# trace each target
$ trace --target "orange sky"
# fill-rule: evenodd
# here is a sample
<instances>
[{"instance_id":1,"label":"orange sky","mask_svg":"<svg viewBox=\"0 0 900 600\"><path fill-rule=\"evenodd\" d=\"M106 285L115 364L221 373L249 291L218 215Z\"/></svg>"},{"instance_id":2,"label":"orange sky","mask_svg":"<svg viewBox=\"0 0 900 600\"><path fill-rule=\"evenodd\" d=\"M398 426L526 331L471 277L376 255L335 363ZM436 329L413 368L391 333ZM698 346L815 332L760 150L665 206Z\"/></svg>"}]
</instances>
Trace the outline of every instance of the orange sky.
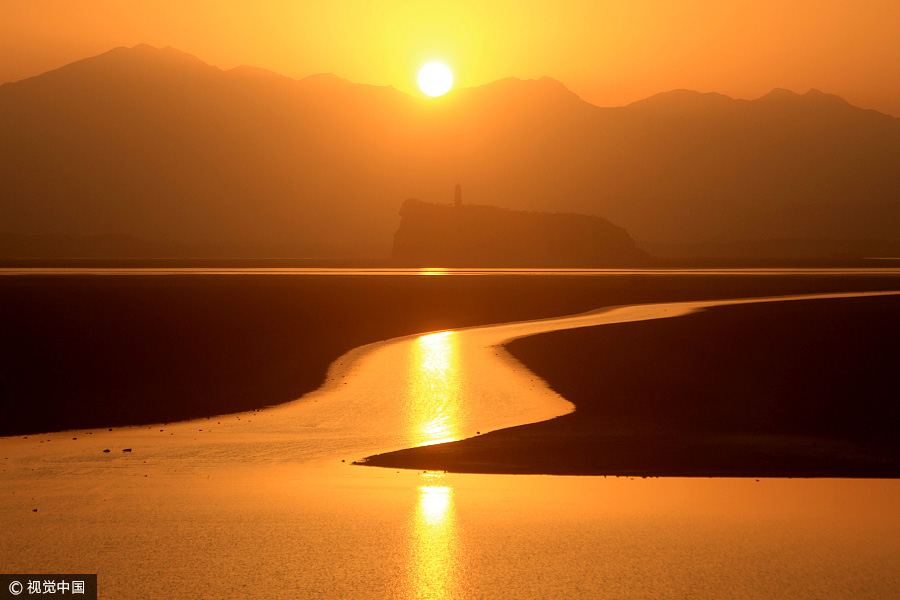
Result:
<instances>
[{"instance_id":1,"label":"orange sky","mask_svg":"<svg viewBox=\"0 0 900 600\"><path fill-rule=\"evenodd\" d=\"M124 44L171 45L225 69L247 63L298 78L318 72L332 72L356 82L390 85L414 93L416 68L431 60L443 60L454 70L457 86L474 86L505 77L535 78L546 75L559 79L583 98L598 105L619 105L677 87L718 92L736 97L755 98L778 86L802 92L812 87L843 96L854 104L900 115L900 3L896 0L618 0L614 1L548 0L379 0L368 2L357 0L80 0L0 1L0 81L15 81Z\"/></svg>"}]
</instances>

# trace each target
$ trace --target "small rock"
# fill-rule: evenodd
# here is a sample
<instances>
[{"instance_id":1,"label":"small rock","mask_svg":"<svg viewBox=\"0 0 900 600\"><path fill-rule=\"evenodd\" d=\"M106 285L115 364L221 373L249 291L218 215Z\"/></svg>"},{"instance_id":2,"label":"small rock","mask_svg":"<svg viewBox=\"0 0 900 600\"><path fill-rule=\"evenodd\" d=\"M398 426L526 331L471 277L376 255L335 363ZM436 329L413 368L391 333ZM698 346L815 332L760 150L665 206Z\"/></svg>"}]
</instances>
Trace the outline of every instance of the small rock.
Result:
<instances>
[{"instance_id":1,"label":"small rock","mask_svg":"<svg viewBox=\"0 0 900 600\"><path fill-rule=\"evenodd\" d=\"M111 451L110 449L106 449L102 451L105 453L110 453Z\"/></svg>"},{"instance_id":2,"label":"small rock","mask_svg":"<svg viewBox=\"0 0 900 600\"><path fill-rule=\"evenodd\" d=\"M131 448L126 448L121 451L126 452L130 452L128 453L132 452L132 449Z\"/></svg>"}]
</instances>

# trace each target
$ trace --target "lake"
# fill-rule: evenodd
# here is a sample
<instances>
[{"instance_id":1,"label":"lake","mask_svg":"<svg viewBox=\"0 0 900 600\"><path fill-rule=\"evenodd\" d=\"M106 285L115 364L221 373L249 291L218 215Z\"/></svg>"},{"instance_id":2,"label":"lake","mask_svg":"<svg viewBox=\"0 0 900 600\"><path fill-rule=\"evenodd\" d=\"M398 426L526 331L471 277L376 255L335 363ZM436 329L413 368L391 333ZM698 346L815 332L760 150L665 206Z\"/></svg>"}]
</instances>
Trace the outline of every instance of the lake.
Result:
<instances>
[{"instance_id":1,"label":"lake","mask_svg":"<svg viewBox=\"0 0 900 600\"><path fill-rule=\"evenodd\" d=\"M100 597L113 598L674 598L896 598L900 589L900 482L893 480L636 478L476 475L402 471L357 466L350 463L376 452L467 437L501 427L548 418L571 411L571 405L522 368L494 344L563 325L558 318L509 325L432 332L376 343L352 351L333 364L327 385L299 400L272 408L173 424L78 431L1 438L0 569L4 572L99 572ZM611 319L654 317L650 308L634 308L575 317L581 327ZM693 307L671 304L654 310L677 314Z\"/></svg>"}]
</instances>

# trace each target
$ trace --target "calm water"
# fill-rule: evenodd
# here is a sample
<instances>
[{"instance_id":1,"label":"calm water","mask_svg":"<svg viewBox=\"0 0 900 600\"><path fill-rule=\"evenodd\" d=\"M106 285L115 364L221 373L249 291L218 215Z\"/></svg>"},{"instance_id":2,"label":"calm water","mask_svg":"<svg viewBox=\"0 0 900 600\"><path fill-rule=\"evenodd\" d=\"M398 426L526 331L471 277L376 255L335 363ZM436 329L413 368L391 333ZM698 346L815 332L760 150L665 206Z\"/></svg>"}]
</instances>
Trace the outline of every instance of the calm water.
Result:
<instances>
[{"instance_id":1,"label":"calm water","mask_svg":"<svg viewBox=\"0 0 900 600\"><path fill-rule=\"evenodd\" d=\"M421 276L446 275L469 276L585 276L654 275L761 275L810 276L835 275L870 275L875 276L900 275L900 268L887 267L883 268L760 268L712 269L545 269L523 268L489 268L479 269L457 268L285 268L0 268L0 275L157 275L312 275L325 276L329 275L346 276Z\"/></svg>"},{"instance_id":2,"label":"calm water","mask_svg":"<svg viewBox=\"0 0 900 600\"><path fill-rule=\"evenodd\" d=\"M0 439L0 469L0 572L99 572L101 598L609 598L885 598L900 598L900 482L889 480L630 479L626 478L458 475L353 467L349 462L377 452L468 437L476 432L563 415L573 407L495 346L507 340L557 328L677 316L714 302L631 307L564 318L409 336L357 349L334 363L327 386L301 400L269 410L155 427L70 432Z\"/></svg>"}]
</instances>

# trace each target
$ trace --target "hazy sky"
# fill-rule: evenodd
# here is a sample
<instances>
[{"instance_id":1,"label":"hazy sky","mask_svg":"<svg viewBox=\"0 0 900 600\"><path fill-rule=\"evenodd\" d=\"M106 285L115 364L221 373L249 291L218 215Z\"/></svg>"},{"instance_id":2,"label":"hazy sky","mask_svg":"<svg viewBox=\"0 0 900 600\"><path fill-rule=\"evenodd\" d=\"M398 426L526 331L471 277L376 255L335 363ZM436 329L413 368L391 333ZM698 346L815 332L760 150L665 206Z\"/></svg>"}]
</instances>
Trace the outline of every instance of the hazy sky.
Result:
<instances>
[{"instance_id":1,"label":"hazy sky","mask_svg":"<svg viewBox=\"0 0 900 600\"><path fill-rule=\"evenodd\" d=\"M318 72L333 72L352 81L393 86L416 94L415 75L420 64L441 59L453 69L459 86L477 85L505 77L535 78L546 75L559 79L587 101L602 105L619 105L677 87L718 92L737 97L757 97L778 86L802 92L812 87L843 96L854 104L900 115L900 0L597 0L480 0L355 0L0 0L0 82L21 79L115 47L145 42L155 46L170 45L225 69L247 63L298 78Z\"/></svg>"}]
</instances>

